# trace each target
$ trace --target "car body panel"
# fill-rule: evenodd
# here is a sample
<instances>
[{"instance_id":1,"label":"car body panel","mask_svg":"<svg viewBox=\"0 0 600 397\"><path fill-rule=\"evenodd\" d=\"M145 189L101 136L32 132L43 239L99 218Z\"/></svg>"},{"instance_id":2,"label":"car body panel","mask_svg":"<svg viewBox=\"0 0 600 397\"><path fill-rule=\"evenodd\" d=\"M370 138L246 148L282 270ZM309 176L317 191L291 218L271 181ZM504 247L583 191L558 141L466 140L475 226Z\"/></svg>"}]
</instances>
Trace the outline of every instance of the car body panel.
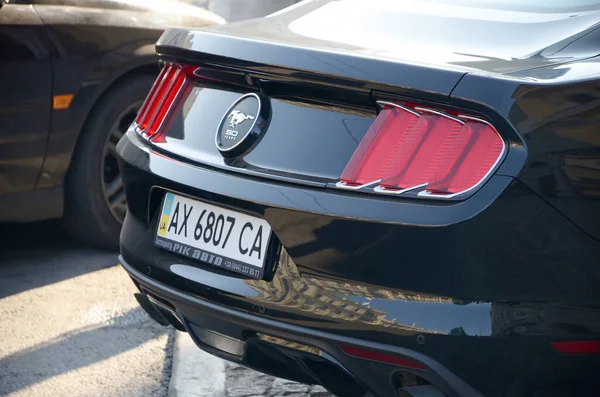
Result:
<instances>
[{"instance_id":1,"label":"car body panel","mask_svg":"<svg viewBox=\"0 0 600 397\"><path fill-rule=\"evenodd\" d=\"M518 131L528 141L531 148L528 164L518 176L521 180L585 231L600 241L600 188L600 131L598 130L600 110L600 58L594 58L585 61L546 67L519 74L520 78L533 79L537 84L523 84L515 94L515 102L509 113L510 117ZM558 84L559 88L548 88L549 83Z\"/></svg>"},{"instance_id":2,"label":"car body panel","mask_svg":"<svg viewBox=\"0 0 600 397\"><path fill-rule=\"evenodd\" d=\"M397 63L435 67L439 73L432 74L434 90L444 91L444 85L439 79L446 75L439 70L461 72L484 71L490 73L505 73L592 57L600 54L596 44L600 34L598 22L600 11L591 6L587 9L568 8L540 10L523 8L517 11L506 11L489 1L480 5L471 2L415 1L404 0L400 1L376 0L368 3L358 0L333 1L329 0L318 0L302 3L265 18L229 24L225 27L216 26L187 34L182 31L167 31L157 46L168 45L177 36L180 40L172 45L217 56L229 56L236 59L299 68L318 69L329 70L331 74L342 75L353 69L355 77L368 81L372 79L396 79L396 85L402 76L387 75L361 67L362 58L375 58ZM352 68L341 60L328 59L335 54L355 57ZM267 45L279 51L255 52L254 47ZM286 57L288 47L297 51L298 56ZM303 55L305 49L312 49L310 58ZM194 34L207 40L192 40ZM234 46L225 46L226 41Z\"/></svg>"},{"instance_id":3,"label":"car body panel","mask_svg":"<svg viewBox=\"0 0 600 397\"><path fill-rule=\"evenodd\" d=\"M42 23L32 6L7 4L0 8L0 194L14 194L30 190L35 187L43 162L51 113L51 95L52 83L50 54L47 48L47 42Z\"/></svg>"},{"instance_id":4,"label":"car body panel","mask_svg":"<svg viewBox=\"0 0 600 397\"><path fill-rule=\"evenodd\" d=\"M216 15L198 7L170 1L153 2L100 0L91 2L35 0L4 4L0 9L0 29L2 36L2 89L2 113L11 115L2 119L1 137L0 150L6 154L2 159L5 169L1 171L0 192L8 204L0 212L0 220L25 221L61 217L63 208L62 186L81 130L88 115L99 98L116 81L129 73L158 74L154 44L168 26L201 26L225 22ZM68 109L52 110L52 95L74 95Z\"/></svg>"},{"instance_id":5,"label":"car body panel","mask_svg":"<svg viewBox=\"0 0 600 397\"><path fill-rule=\"evenodd\" d=\"M513 169L514 164L504 163L497 173L513 175L593 237L600 241L600 229L596 219L600 219L600 203L598 190L600 185L600 134L597 130L597 115L600 110L598 96L600 69L600 59L596 57L577 62L547 66L499 76L490 76L483 74L467 74L453 93L451 101L458 106L468 103L478 103L481 109L494 109L514 127L527 147L527 159L520 170ZM496 87L498 95L490 96L486 90L488 86Z\"/></svg>"},{"instance_id":6,"label":"car body panel","mask_svg":"<svg viewBox=\"0 0 600 397\"><path fill-rule=\"evenodd\" d=\"M465 72L454 68L438 69L425 65L404 64L392 59L379 59L375 57L359 56L347 50L322 49L318 47L296 46L286 43L253 40L243 37L230 36L209 31L192 31L181 29L168 29L157 43L157 52L166 56L179 56L218 64L226 63L253 71L258 74L262 72L276 72L307 81L313 80L335 84L338 77L345 85L349 79L358 88L370 90L383 85L398 92L411 88L420 89L424 95L439 101L447 100L450 93ZM317 73L321 78L312 77Z\"/></svg>"},{"instance_id":7,"label":"car body panel","mask_svg":"<svg viewBox=\"0 0 600 397\"><path fill-rule=\"evenodd\" d=\"M128 143L125 139L120 154L126 158L140 157L140 161L150 160L145 171L160 179L133 181L141 191L132 200L130 207L134 217L150 226L161 201L147 198L154 185L180 192L218 204L222 202L266 218L293 261L302 271L326 277L330 275L372 285L385 286L398 290L417 291L475 301L487 300L534 301L577 301L581 304L593 303L599 298L595 282L600 276L594 255L600 244L574 226L563 216L550 207L539 205L544 202L520 183L509 177L496 176L470 199L452 204L410 199L383 198L326 189L292 185L228 174L171 160L139 143ZM562 227L552 227L564 244L550 248L554 236L531 234L523 225L533 223L536 218L541 230L557 223ZM392 277L390 267L373 268L370 264L393 256L402 241L401 258L391 269L400 273ZM505 236L513 236L514 244L526 246L529 253L539 253L544 259L534 263L525 255L519 260L517 247L502 242ZM578 277L571 280L564 278L564 263L578 263ZM485 223L499 226L477 236L464 231L484 229ZM518 207L513 202L519 202L521 210L511 215L510 208ZM435 242L435 251L428 250L427 241ZM425 277L429 273L445 275L438 277ZM129 132L130 141L139 139ZM530 282L531 278L538 280L534 287ZM516 273L523 275L509 282ZM178 181L174 189L169 181ZM486 278L488 274L495 274L496 278ZM452 275L458 276L462 281L454 280ZM512 193L502 193L506 188Z\"/></svg>"},{"instance_id":8,"label":"car body panel","mask_svg":"<svg viewBox=\"0 0 600 397\"><path fill-rule=\"evenodd\" d=\"M599 30L597 25L598 11L564 10L511 12L503 11L484 18L482 8L474 7L467 12L465 5L460 5L448 16L438 11L427 10L417 4L406 15L404 7L383 2L393 9L386 14L376 6L369 13L380 13L385 20L403 20L409 17L424 21L428 18L440 19L446 25L453 23L462 29L452 29L458 37L435 34L435 46L443 42L445 57L427 47L433 36L417 51L404 51L402 46L413 46L400 38L408 37L410 24L377 23L373 28L360 27L371 35L362 46L345 42L341 32L351 32L346 18L333 18L335 7L343 4L355 25L357 16L366 11L364 5L351 1L331 4L325 0L299 4L290 10L264 19L228 25L227 29L218 27L208 28L201 31L168 30L157 43L158 52L168 57L182 56L196 63L237 70L241 75L248 74L258 81L262 90L268 90L267 81L290 85L283 94L273 88L273 95L291 95L314 98L324 81L345 87L345 97L359 103L358 97L383 93L421 100L451 103L480 112L502 129L503 136L510 135L508 160L502 163L497 174L516 176L525 164L522 181L541 195L540 181L532 182L528 175L540 160L532 158L525 166L528 137L523 141L518 118L523 117L519 108L533 102L522 97L532 95L532 89L544 96L555 90L548 85L579 86L582 92L593 90L586 82L598 79L595 70ZM588 187L597 177L596 155L592 153L598 146L596 134L591 131L586 133L588 142L572 145L573 150L584 151L582 155L569 154L566 162L579 162L558 173L562 181L566 172L579 180L578 194L569 187L570 183L561 183L561 195L570 197L557 203L555 199L546 198L589 234L600 240L594 214L600 211L592 189ZM210 144L201 149L214 152L205 159L182 141L177 150L185 157L218 167L225 162ZM330 178L343 166L333 160L331 171L317 176ZM324 101L339 101L340 94L329 88ZM536 39L526 44L534 47L522 48L520 37L525 34ZM479 35L465 34L480 25L485 26L486 32ZM564 101L550 110L558 112L570 106ZM236 162L237 170L252 168L252 164ZM266 167L267 171L286 168L283 163ZM497 42L489 48L479 44L495 38ZM316 23L326 15L331 18L331 24ZM298 23L302 26L323 26L323 29L300 29ZM257 87L243 86L227 90L253 90ZM470 53L468 61L453 59ZM509 36L499 33L507 30L518 32ZM552 30L555 36L544 33L546 29ZM545 140L549 134L540 134L540 139ZM430 53L436 53L436 58L426 57ZM258 167L265 171L265 162ZM410 35L419 40L421 35ZM462 17L455 13L465 11Z\"/></svg>"},{"instance_id":9,"label":"car body panel","mask_svg":"<svg viewBox=\"0 0 600 397\"><path fill-rule=\"evenodd\" d=\"M156 143L157 148L199 163L228 170L284 180L293 179L297 182L320 185L335 182L376 113L373 99L385 99L387 94L413 101L445 98L441 92L421 91L428 77L418 79L420 68L410 65L414 74L409 86L399 89L376 81L352 85L352 79L345 76L335 76L339 85L327 85L323 81L331 77L315 64L312 71L298 70L291 74L289 68L259 65L235 61L225 65L225 58L210 58L195 61L209 77L237 84L218 84L210 88L197 88L186 102L186 118L171 125L164 142ZM596 106L590 98L594 98L597 82L597 57L576 62L556 64L507 74L490 74L486 72L473 72L465 74L446 100L452 105L480 114L494 123L509 143L508 155L497 171L498 175L516 176L557 208L586 232L600 240L600 231L595 220L600 214L596 188L598 178L597 151L600 143L592 121ZM256 90L258 86L273 99L271 104L277 108L271 124L258 145L242 158L224 159L213 144L216 127L230 104L243 92ZM169 56L177 53L173 46L180 42L171 40L170 31L162 37L159 51ZM549 191L551 179L560 181L560 193ZM542 120L535 126L528 113L537 114ZM301 159L313 154L318 160L308 163ZM245 74L255 79L252 86L244 82ZM547 111L541 113L540 104L546 102ZM554 159L546 159L549 146ZM546 100L547 96L555 98L550 105ZM548 128L551 113L554 119ZM295 142L291 147L283 142ZM201 32L198 37L207 38ZM578 99L582 105L576 108ZM546 171L541 168L547 162ZM574 125L582 126L575 131Z\"/></svg>"},{"instance_id":10,"label":"car body panel","mask_svg":"<svg viewBox=\"0 0 600 397\"><path fill-rule=\"evenodd\" d=\"M211 329L242 341L262 332L324 349L324 355L364 382L376 396L398 396L392 380L396 372L412 370L452 397L478 395L457 386L465 382L483 395L493 397L552 395L596 396L599 387L600 355L563 355L552 348L552 341L599 340L600 247L592 219L598 219L596 160L596 109L598 11L589 10L529 10L491 14L460 3L427 11L420 5L440 2L320 1L305 2L264 19L202 30L171 29L158 40L157 51L165 61L197 66L195 88L162 132L147 141L134 124L117 147L130 207L121 236L122 261L142 292L161 298L181 319L199 346L215 354L277 374L276 365L260 364L250 356L234 357L197 339L197 328ZM425 200L414 195L386 196L371 192L337 189L333 183L377 113L378 99L405 102L476 115L491 123L505 140L509 151L491 177L469 197L452 200ZM264 218L281 244L273 277L254 281L154 246L161 201L167 191ZM248 92L261 93L272 106L271 122L248 153L225 160L212 142L229 105ZM340 338L351 338L357 346L410 357L424 364L428 358L443 366L431 378L407 365L389 365L366 359L361 368L339 351ZM540 188L540 179L558 174L564 175L558 200ZM423 34L422 51L409 51L416 26L428 26L431 17L448 35L435 26ZM364 41L346 42L351 27L366 31ZM344 125L347 119L357 124L353 133ZM381 14L379 19L358 17ZM405 14L401 5L412 6Z\"/></svg>"},{"instance_id":11,"label":"car body panel","mask_svg":"<svg viewBox=\"0 0 600 397\"><path fill-rule=\"evenodd\" d=\"M193 6L180 10L173 6L169 13L155 12L150 1L146 5L133 1L118 2L104 0L90 3L81 8L81 2L57 1L36 1L34 6L44 23L52 51L53 79L53 91L55 95L70 93L74 95L70 109L53 113L50 135L42 175L37 187L43 188L62 184L80 131L91 108L106 89L120 77L136 69L143 73L158 73L154 45L166 27L182 25L201 26L215 22L222 22L212 14ZM173 2L154 2L162 4L161 10Z\"/></svg>"},{"instance_id":12,"label":"car body panel","mask_svg":"<svg viewBox=\"0 0 600 397\"><path fill-rule=\"evenodd\" d=\"M465 208L432 208L431 204L394 200L377 201L362 197L228 174L172 160L143 144L133 131L118 145L131 206L123 227L121 252L125 261L138 271L195 298L263 318L342 336L408 348L435 359L486 396L498 396L514 387L536 389L542 380L518 377L532 368L539 373L562 368L552 381L542 378L548 391L575 377L586 378L600 363L596 357L560 365L560 356L549 347L550 340L592 337L600 332L598 320L598 244L522 184L506 177L499 187L492 180L478 194L462 204ZM249 280L152 246L157 226L157 212L164 189L266 218L283 246L273 280ZM453 218L446 227L423 227L429 221L444 222L443 214ZM181 305L187 317L195 316L194 307ZM539 359L534 365L524 355L535 354ZM398 214L402 219L395 223L385 214ZM417 343L417 335L425 335L426 344ZM379 214L381 218L359 219ZM466 366L464 353L471 358ZM564 272L577 266L576 272ZM477 211L479 203L486 209Z\"/></svg>"}]
</instances>

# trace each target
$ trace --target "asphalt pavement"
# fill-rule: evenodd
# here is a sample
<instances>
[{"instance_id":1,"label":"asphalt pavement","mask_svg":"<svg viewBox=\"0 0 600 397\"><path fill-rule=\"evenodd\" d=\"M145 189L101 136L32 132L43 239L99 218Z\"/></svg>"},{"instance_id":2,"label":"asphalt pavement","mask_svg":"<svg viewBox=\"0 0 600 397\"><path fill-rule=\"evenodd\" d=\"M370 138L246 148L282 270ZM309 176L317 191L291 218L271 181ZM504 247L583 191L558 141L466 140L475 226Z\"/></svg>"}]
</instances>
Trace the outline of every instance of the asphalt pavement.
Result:
<instances>
[{"instance_id":1,"label":"asphalt pavement","mask_svg":"<svg viewBox=\"0 0 600 397\"><path fill-rule=\"evenodd\" d=\"M0 395L23 396L166 396L171 368L170 357L174 331L155 324L137 304L132 295L135 288L126 274L117 264L116 254L89 248L74 242L54 222L28 225L3 225L0 235L0 347Z\"/></svg>"},{"instance_id":2,"label":"asphalt pavement","mask_svg":"<svg viewBox=\"0 0 600 397\"><path fill-rule=\"evenodd\" d=\"M126 273L117 263L117 254L87 247L71 239L55 221L24 225L0 225L0 396L60 396L193 397L321 397L329 395L324 389L273 378L208 355L195 347L187 335L154 323L138 305L133 296L135 289Z\"/></svg>"}]
</instances>

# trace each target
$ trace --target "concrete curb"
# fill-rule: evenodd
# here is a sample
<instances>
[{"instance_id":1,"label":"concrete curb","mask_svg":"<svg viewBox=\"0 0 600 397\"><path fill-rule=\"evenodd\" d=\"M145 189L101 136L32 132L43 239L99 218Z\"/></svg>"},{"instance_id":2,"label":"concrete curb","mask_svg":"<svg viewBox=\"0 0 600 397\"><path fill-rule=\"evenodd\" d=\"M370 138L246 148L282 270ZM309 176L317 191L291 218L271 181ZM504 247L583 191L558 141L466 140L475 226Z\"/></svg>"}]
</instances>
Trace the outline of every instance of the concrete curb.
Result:
<instances>
[{"instance_id":1,"label":"concrete curb","mask_svg":"<svg viewBox=\"0 0 600 397\"><path fill-rule=\"evenodd\" d=\"M187 333L176 332L174 346L172 372L168 393L168 397L278 397L282 396L293 397L334 397L320 386L310 386L283 379L279 379L253 370L240 365L228 362L204 352L195 345Z\"/></svg>"},{"instance_id":2,"label":"concrete curb","mask_svg":"<svg viewBox=\"0 0 600 397\"><path fill-rule=\"evenodd\" d=\"M173 355L173 364L168 393L168 397L222 397L226 396L225 387L225 375L226 365L224 361L205 352L198 348L187 333L180 332L176 332Z\"/></svg>"}]
</instances>

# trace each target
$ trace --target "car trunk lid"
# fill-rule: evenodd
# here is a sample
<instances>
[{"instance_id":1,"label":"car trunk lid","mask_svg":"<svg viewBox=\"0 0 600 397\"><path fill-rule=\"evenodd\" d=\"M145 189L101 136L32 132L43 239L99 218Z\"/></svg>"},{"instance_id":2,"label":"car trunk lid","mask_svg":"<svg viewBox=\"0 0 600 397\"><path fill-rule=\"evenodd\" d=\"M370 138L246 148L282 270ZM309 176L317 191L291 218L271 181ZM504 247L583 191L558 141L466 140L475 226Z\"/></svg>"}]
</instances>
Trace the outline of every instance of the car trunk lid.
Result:
<instances>
[{"instance_id":1,"label":"car trunk lid","mask_svg":"<svg viewBox=\"0 0 600 397\"><path fill-rule=\"evenodd\" d=\"M451 92L466 73L481 72L498 74L591 56L590 47L581 43L596 36L597 11L557 12L510 11L427 0L427 8L419 2L405 0L396 2L377 0L370 2L344 0L306 2L266 18L200 30L172 29L165 32L157 44L157 51L163 60L198 68L193 72L198 78L163 139L153 141L156 147L184 160L233 172L321 186L336 182L378 113L376 100L389 96L435 107L449 105ZM223 155L215 144L216 135L232 104L241 96L250 92L259 93L266 98L271 110L268 122L256 144L244 155L231 158Z\"/></svg>"}]
</instances>

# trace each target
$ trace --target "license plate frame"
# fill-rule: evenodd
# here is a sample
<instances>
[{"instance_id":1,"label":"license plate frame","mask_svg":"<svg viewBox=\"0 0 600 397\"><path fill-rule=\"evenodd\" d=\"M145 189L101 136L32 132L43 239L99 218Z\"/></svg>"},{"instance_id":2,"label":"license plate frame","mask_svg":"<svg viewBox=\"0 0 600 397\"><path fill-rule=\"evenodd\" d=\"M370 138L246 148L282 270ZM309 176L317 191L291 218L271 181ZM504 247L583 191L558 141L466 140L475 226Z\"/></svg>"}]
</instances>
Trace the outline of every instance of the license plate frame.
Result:
<instances>
[{"instance_id":1,"label":"license plate frame","mask_svg":"<svg viewBox=\"0 0 600 397\"><path fill-rule=\"evenodd\" d=\"M154 246L190 259L194 264L198 263L251 279L262 279L271 280L277 257L278 245L271 227L263 218L236 208L231 208L178 192L163 189L161 203L158 209L154 230L153 241ZM232 213L240 217L236 219L252 220L264 227L268 227L268 231L263 233L263 237L267 237L263 240L264 248L261 253L263 266L259 267L255 263L251 263L224 255L220 250L215 251L189 244L189 240L173 239L171 233L161 233L161 226L164 230L166 220L163 215L169 215L168 221L171 222L170 214L165 214L166 204L168 198L172 196L171 213L175 212L175 200L180 203L184 201L193 203L201 208L214 211L219 211L220 215ZM193 218L191 213L195 210L189 210L188 223L185 227L190 234L190 225L196 224L198 215ZM200 241L206 244L201 236ZM220 256L221 260L215 260Z\"/></svg>"}]
</instances>

